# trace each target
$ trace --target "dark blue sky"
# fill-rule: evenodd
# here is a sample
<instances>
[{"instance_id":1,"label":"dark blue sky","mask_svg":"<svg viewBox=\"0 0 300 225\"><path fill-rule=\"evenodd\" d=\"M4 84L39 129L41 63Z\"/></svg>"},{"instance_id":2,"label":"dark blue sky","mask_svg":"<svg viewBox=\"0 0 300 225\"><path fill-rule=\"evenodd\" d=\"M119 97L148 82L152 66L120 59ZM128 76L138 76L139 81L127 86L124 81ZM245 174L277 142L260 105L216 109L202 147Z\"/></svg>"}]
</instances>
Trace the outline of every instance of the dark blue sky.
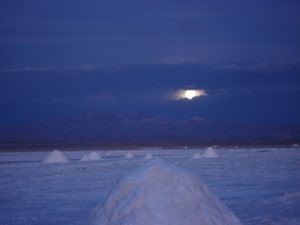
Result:
<instances>
[{"instance_id":1,"label":"dark blue sky","mask_svg":"<svg viewBox=\"0 0 300 225\"><path fill-rule=\"evenodd\" d=\"M73 0L44 2L36 0L20 1L11 0L0 2L0 118L2 141L9 137L22 137L28 131L39 133L43 127L43 136L57 136L59 132L51 128L56 124L63 130L71 130L79 137L78 130L90 130L89 135L107 136L106 130L114 130L110 135L127 136L125 127L130 127L130 121L139 124L135 129L146 137L160 130L162 135L180 137L180 128L190 135L202 131L203 127L211 127L212 137L217 125L222 124L222 129L235 127L241 135L248 135L249 131L259 133L259 127L268 127L278 131L280 137L299 137L300 111L300 1L283 0L245 1L230 0L226 1L86 1ZM208 95L190 101L171 97L180 90L185 88L204 89ZM170 131L175 124L178 131L175 135L171 135ZM189 130L190 123L197 124L197 128ZM282 126L287 127L287 131L282 134ZM250 130L249 126L256 126L255 131ZM124 128L123 133L113 133ZM72 130L74 122L77 127Z\"/></svg>"},{"instance_id":2,"label":"dark blue sky","mask_svg":"<svg viewBox=\"0 0 300 225\"><path fill-rule=\"evenodd\" d=\"M5 68L26 67L71 67L85 65L105 67L110 66L145 63L173 63L192 62L211 63L229 61L270 61L299 59L299 39L300 3L296 0L269 0L261 1L257 0L247 1L230 0L226 1L153 1L149 2L141 1L91 1L85 2L77 0L53 1L45 3L37 0L19 1L1 1L1 67Z\"/></svg>"}]
</instances>

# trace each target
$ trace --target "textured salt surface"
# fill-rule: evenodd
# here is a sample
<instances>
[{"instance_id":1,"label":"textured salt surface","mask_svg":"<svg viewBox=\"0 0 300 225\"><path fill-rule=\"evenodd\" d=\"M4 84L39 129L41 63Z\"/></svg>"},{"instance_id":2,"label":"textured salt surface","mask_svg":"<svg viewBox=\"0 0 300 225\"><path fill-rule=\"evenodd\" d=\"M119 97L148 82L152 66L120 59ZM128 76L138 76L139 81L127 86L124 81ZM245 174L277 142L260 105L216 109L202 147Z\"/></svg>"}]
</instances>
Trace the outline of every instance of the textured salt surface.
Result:
<instances>
[{"instance_id":1,"label":"textured salt surface","mask_svg":"<svg viewBox=\"0 0 300 225\"><path fill-rule=\"evenodd\" d=\"M241 225L239 220L216 196L209 192L205 184L192 174L184 170L169 164L161 160L156 159L150 161L143 167L134 171L121 180L113 191L110 192L104 204L97 207L92 211L90 225L181 225Z\"/></svg>"}]
</instances>

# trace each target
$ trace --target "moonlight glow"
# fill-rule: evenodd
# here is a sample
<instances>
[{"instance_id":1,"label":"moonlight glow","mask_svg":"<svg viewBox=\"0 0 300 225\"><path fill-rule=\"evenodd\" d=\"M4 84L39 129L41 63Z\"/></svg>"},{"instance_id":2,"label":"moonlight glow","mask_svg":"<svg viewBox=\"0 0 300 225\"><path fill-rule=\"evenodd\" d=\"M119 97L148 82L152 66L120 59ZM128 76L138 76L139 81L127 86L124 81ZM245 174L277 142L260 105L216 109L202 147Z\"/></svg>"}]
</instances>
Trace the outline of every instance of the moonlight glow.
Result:
<instances>
[{"instance_id":1,"label":"moonlight glow","mask_svg":"<svg viewBox=\"0 0 300 225\"><path fill-rule=\"evenodd\" d=\"M178 91L176 99L186 99L191 100L196 97L200 97L205 96L207 95L206 91L202 89L190 89L186 90L182 90Z\"/></svg>"},{"instance_id":2,"label":"moonlight glow","mask_svg":"<svg viewBox=\"0 0 300 225\"><path fill-rule=\"evenodd\" d=\"M189 99L190 100L195 97L197 96L197 94L195 90L186 90L185 93L185 97Z\"/></svg>"},{"instance_id":3,"label":"moonlight glow","mask_svg":"<svg viewBox=\"0 0 300 225\"><path fill-rule=\"evenodd\" d=\"M194 100L192 99L202 97L207 95L207 92L203 89L180 89L182 90L178 90L171 95L170 98L174 100L178 100L183 99Z\"/></svg>"}]
</instances>

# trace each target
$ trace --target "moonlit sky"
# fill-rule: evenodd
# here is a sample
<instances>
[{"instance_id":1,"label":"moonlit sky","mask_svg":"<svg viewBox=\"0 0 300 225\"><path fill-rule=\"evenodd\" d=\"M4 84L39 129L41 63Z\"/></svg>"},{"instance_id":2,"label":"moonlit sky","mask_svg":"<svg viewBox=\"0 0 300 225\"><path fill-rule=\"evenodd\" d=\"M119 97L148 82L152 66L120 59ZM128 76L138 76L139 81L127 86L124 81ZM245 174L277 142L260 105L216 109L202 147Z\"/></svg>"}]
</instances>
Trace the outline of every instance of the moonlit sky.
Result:
<instances>
[{"instance_id":1,"label":"moonlit sky","mask_svg":"<svg viewBox=\"0 0 300 225\"><path fill-rule=\"evenodd\" d=\"M230 131L237 137L261 137L272 131L271 137L300 139L300 2L295 0L195 1L90 1L68 0L62 1L12 0L0 2L0 138L1 142L18 140L26 142L35 141L33 136L40 141L81 139L88 140L126 139L132 140L153 138L175 140L188 137L199 138L207 136L217 138ZM189 90L203 90L206 94L189 100L176 97L180 91Z\"/></svg>"}]
</instances>

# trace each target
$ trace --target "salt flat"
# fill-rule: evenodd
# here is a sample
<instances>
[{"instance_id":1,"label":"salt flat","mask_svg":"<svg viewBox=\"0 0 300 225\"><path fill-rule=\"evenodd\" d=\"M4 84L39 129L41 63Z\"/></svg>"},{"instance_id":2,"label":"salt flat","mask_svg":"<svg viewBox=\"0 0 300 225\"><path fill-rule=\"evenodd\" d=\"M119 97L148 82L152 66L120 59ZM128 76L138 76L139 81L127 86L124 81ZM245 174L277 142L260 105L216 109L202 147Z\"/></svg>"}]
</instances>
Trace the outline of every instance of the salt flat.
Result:
<instances>
[{"instance_id":1,"label":"salt flat","mask_svg":"<svg viewBox=\"0 0 300 225\"><path fill-rule=\"evenodd\" d=\"M70 163L44 164L43 161L50 152L0 153L0 224L5 225L33 224L54 225L62 224L82 225L87 224L90 211L98 204L104 201L107 194L115 185L117 180L125 174L138 168L146 163L145 156L150 153L154 158L160 158L170 163L188 170L200 177L214 194L226 204L245 225L293 225L300 224L300 148L242 148L228 149L217 148L218 158L207 158L203 157L196 160L192 158L194 152L203 155L205 149L169 149L165 150L157 149L149 149L130 152L134 155L133 159L124 157L129 151L97 151L101 154L101 160L95 161L80 162L81 157L91 151L64 152Z\"/></svg>"}]
</instances>

